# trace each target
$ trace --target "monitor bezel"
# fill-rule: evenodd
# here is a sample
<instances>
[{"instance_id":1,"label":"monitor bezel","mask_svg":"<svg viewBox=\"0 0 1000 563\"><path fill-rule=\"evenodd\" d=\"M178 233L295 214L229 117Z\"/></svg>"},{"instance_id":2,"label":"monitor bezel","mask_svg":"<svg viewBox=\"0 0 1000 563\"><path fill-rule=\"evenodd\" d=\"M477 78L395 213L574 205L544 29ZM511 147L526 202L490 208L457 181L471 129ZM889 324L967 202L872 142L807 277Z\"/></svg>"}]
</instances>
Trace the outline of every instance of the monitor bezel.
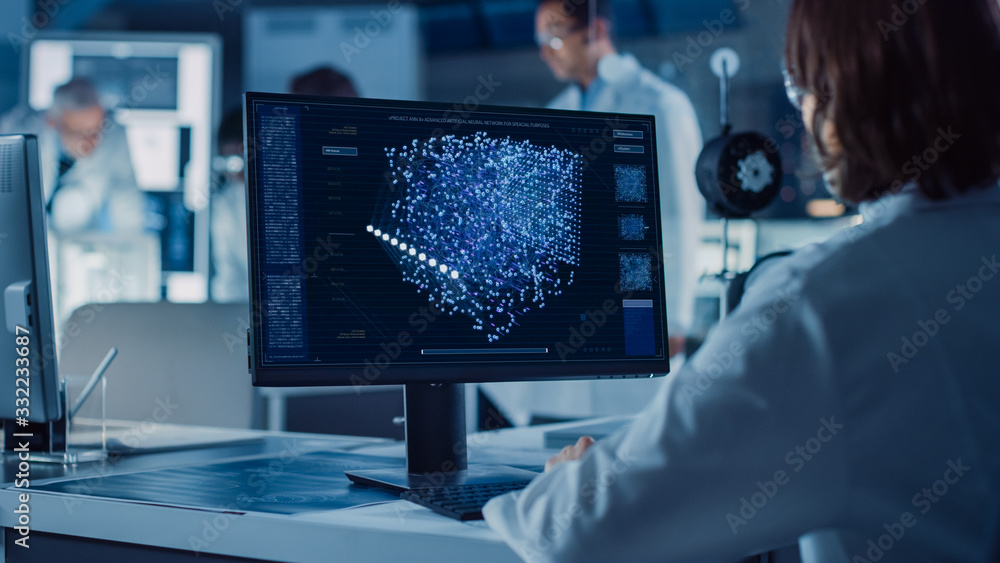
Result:
<instances>
[{"instance_id":1,"label":"monitor bezel","mask_svg":"<svg viewBox=\"0 0 1000 563\"><path fill-rule=\"evenodd\" d=\"M0 135L0 142L20 145L25 168L23 177L26 208L19 211L25 214L27 242L30 258L31 280L31 303L28 308L30 321L29 368L30 413L27 419L32 422L47 422L61 419L63 408L57 364L57 349L49 263L45 203L41 180L37 138L33 135ZM16 414L14 399L0 407L0 418L14 418ZM7 330L4 317L3 332L9 340L5 344L13 354L15 334ZM17 241L9 239L4 245L11 249ZM15 386L11 380L10 394L14 395ZM12 356L9 365L14 366L16 356ZM24 252L23 247L10 252ZM6 318L6 304L1 310ZM2 397L8 397L7 392L2 392ZM14 267L5 261L5 267ZM7 417L8 409L13 416Z\"/></svg>"},{"instance_id":2,"label":"monitor bezel","mask_svg":"<svg viewBox=\"0 0 1000 563\"><path fill-rule=\"evenodd\" d=\"M667 328L668 314L665 298L659 300L661 305L656 312L663 320L662 341L657 343L664 352L662 358L627 360L576 362L554 361L495 364L486 363L422 365L407 364L394 371L391 364L372 378L364 373L364 366L273 366L261 365L262 347L256 345L262 316L256 296L261 292L256 274L258 247L254 217L257 211L254 199L256 171L253 165L251 107L258 101L281 103L333 102L358 106L396 105L403 109L410 108L455 113L462 113L461 105L433 102L394 100L367 98L345 98L253 92L245 92L243 109L244 127L244 155L246 166L249 284L251 311L251 320L248 332L248 365L253 385L266 387L333 386L354 386L359 388L371 385L433 384L614 379L640 379L666 376L670 371L667 340L669 336ZM618 118L648 120L651 130L652 153L656 155L655 117L647 115L482 105L468 113L483 111L511 114L530 112L537 115L550 115L564 118L575 114L589 119L614 120ZM662 233L655 243L656 253L655 260L659 280L665 280ZM661 216L658 169L651 174L657 218Z\"/></svg>"}]
</instances>

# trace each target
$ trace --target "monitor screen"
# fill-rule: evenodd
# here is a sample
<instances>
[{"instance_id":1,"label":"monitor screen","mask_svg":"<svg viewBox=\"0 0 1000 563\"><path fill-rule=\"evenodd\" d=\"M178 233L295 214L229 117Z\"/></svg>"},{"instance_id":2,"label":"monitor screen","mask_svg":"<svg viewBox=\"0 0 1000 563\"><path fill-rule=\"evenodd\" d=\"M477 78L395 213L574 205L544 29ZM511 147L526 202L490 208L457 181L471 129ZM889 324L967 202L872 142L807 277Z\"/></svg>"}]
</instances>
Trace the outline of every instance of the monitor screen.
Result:
<instances>
[{"instance_id":1,"label":"monitor screen","mask_svg":"<svg viewBox=\"0 0 1000 563\"><path fill-rule=\"evenodd\" d=\"M256 386L448 383L654 376L668 373L667 328L654 122L651 116L439 104L381 100L343 99L248 93L245 101L251 295L254 310L250 362Z\"/></svg>"},{"instance_id":2,"label":"monitor screen","mask_svg":"<svg viewBox=\"0 0 1000 563\"><path fill-rule=\"evenodd\" d=\"M40 179L37 140L34 136L0 135L0 266L0 289L3 293L0 305L3 321L0 361L5 378L0 390L0 419L15 421L19 427L24 422L47 422L60 418L61 413L47 251L44 201Z\"/></svg>"}]
</instances>

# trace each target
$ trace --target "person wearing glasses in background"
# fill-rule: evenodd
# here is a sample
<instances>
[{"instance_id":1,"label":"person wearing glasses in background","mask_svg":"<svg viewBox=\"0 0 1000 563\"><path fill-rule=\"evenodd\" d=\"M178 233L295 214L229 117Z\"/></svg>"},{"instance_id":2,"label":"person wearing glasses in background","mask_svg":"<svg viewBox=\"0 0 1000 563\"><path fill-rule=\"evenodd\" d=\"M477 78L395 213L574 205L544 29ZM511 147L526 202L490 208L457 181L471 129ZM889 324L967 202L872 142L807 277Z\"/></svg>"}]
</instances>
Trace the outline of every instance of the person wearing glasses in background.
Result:
<instances>
[{"instance_id":1,"label":"person wearing glasses in background","mask_svg":"<svg viewBox=\"0 0 1000 563\"><path fill-rule=\"evenodd\" d=\"M54 89L51 107L46 112L34 112L20 106L0 120L0 131L7 133L30 133L38 136L43 182L50 228L62 235L73 235L93 232L127 234L143 231L145 224L145 197L138 187L123 126L114 121L102 105L98 91L87 77L75 77Z\"/></svg>"},{"instance_id":2,"label":"person wearing glasses in background","mask_svg":"<svg viewBox=\"0 0 1000 563\"><path fill-rule=\"evenodd\" d=\"M75 308L89 302L109 299L102 296L114 271L126 271L137 278L116 299L136 298L151 282L143 273L160 267L138 242L156 230L147 221L148 199L139 187L130 153L125 127L112 116L116 110L103 104L104 97L89 79L78 75L54 89L50 108L38 112L25 105L18 106L0 118L0 133L33 134L38 137L39 163L47 213L47 225L52 235L48 239L54 293L53 301L57 323L66 320ZM104 264L99 271L94 267L95 259Z\"/></svg>"},{"instance_id":3,"label":"person wearing glasses in background","mask_svg":"<svg viewBox=\"0 0 1000 563\"><path fill-rule=\"evenodd\" d=\"M618 52L612 39L612 6L610 0L540 0L536 12L536 40L542 57L558 80L569 83L568 87L548 104L549 108L558 109L655 115L657 158L663 231L665 281L671 357L683 351L693 315L695 287L698 280L697 255L706 205L696 185L694 168L703 145L701 130L693 106L685 93L641 66L633 55ZM635 413L647 403L661 381L646 379L609 383L601 381L536 382L529 384L488 384L481 387L514 422L561 420L593 416Z\"/></svg>"},{"instance_id":4,"label":"person wearing glasses in background","mask_svg":"<svg viewBox=\"0 0 1000 563\"><path fill-rule=\"evenodd\" d=\"M211 243L213 266L211 285L211 297L213 301L223 303L236 303L249 301L249 287L246 197L243 137L243 115L240 109L227 114L220 124L217 134L217 144L219 151L216 169L219 189L213 193L211 205ZM358 93L350 78L330 66L321 66L294 76L289 82L289 93L300 95L313 95L333 97L357 97Z\"/></svg>"},{"instance_id":5,"label":"person wearing glasses in background","mask_svg":"<svg viewBox=\"0 0 1000 563\"><path fill-rule=\"evenodd\" d=\"M672 329L671 356L683 349L682 329L689 327L693 312L694 288L698 277L696 256L705 206L696 184L694 168L703 145L701 130L693 106L685 93L641 66L633 55L618 52L613 40L611 0L541 0L536 11L536 40L542 57L558 80L571 84L546 106L555 109L647 114L656 116L659 178L663 225L668 311Z\"/></svg>"},{"instance_id":6,"label":"person wearing glasses in background","mask_svg":"<svg viewBox=\"0 0 1000 563\"><path fill-rule=\"evenodd\" d=\"M213 271L211 283L211 299L220 303L238 303L249 301L249 288L245 170L243 143L243 111L237 110L229 113L222 119L217 134L218 153L216 169L218 190L214 191L211 203L210 228Z\"/></svg>"},{"instance_id":7,"label":"person wearing glasses in background","mask_svg":"<svg viewBox=\"0 0 1000 563\"><path fill-rule=\"evenodd\" d=\"M797 543L803 563L1000 562L1000 386L994 354L1000 335L1000 103L1000 7L996 0L925 1L901 21L897 0L793 0L786 36L790 97L799 104L822 170L839 197L859 204L865 222L782 259L754 280L737 306L627 430L595 443L585 438L549 461L547 471L524 490L492 499L484 508L485 521L526 561L728 561Z\"/></svg>"}]
</instances>

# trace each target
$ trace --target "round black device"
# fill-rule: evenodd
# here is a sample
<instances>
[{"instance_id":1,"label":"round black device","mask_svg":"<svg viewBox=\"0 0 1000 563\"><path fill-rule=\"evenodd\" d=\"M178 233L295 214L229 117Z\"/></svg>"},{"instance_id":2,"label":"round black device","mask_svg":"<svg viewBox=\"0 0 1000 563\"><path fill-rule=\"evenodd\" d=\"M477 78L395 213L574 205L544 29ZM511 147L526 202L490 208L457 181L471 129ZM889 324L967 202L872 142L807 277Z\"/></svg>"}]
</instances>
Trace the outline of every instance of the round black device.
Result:
<instances>
[{"instance_id":1,"label":"round black device","mask_svg":"<svg viewBox=\"0 0 1000 563\"><path fill-rule=\"evenodd\" d=\"M708 142L699 156L696 167L696 178L699 189L712 209L725 218L745 218L769 205L777 196L782 183L783 173L778 148L772 140L753 132L725 134Z\"/></svg>"}]
</instances>

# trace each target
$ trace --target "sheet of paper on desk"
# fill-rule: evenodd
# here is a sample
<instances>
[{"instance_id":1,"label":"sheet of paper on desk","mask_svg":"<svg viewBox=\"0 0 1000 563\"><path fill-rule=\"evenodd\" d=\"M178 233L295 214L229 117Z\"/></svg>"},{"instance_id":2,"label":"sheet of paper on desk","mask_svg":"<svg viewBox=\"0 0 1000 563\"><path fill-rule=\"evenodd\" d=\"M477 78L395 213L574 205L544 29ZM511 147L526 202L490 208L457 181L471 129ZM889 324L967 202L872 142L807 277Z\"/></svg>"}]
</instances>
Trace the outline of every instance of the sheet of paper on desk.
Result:
<instances>
[{"instance_id":1,"label":"sheet of paper on desk","mask_svg":"<svg viewBox=\"0 0 1000 563\"><path fill-rule=\"evenodd\" d=\"M535 471L541 471L546 461L558 452L534 449L495 448L471 446L469 452L469 463L505 465Z\"/></svg>"},{"instance_id":2,"label":"sheet of paper on desk","mask_svg":"<svg viewBox=\"0 0 1000 563\"><path fill-rule=\"evenodd\" d=\"M346 508L362 504L398 499L398 495L371 488L352 486L343 472L348 470L400 467L402 460L349 453L325 452L284 452L280 454L214 464L108 476L98 479L84 479L55 482L33 488L45 491L174 506L234 512L253 511L280 514L290 514Z\"/></svg>"},{"instance_id":3,"label":"sheet of paper on desk","mask_svg":"<svg viewBox=\"0 0 1000 563\"><path fill-rule=\"evenodd\" d=\"M559 450L525 449L502 447L494 447L489 434L481 434L469 437L468 463L504 465L535 471L541 471L546 461L552 456L557 454ZM398 442L393 444L377 444L358 448L352 451L379 456L405 456L405 444Z\"/></svg>"},{"instance_id":4,"label":"sheet of paper on desk","mask_svg":"<svg viewBox=\"0 0 1000 563\"><path fill-rule=\"evenodd\" d=\"M263 440L258 436L250 435L242 430L199 427L196 432L192 432L189 427L162 425L155 425L147 432L137 424L129 427L109 429L106 434L107 450L125 455L132 454L189 450L217 446L243 444ZM102 444L102 432L98 429L81 431L75 427L68 436L68 446L72 448L89 449L100 449Z\"/></svg>"}]
</instances>

